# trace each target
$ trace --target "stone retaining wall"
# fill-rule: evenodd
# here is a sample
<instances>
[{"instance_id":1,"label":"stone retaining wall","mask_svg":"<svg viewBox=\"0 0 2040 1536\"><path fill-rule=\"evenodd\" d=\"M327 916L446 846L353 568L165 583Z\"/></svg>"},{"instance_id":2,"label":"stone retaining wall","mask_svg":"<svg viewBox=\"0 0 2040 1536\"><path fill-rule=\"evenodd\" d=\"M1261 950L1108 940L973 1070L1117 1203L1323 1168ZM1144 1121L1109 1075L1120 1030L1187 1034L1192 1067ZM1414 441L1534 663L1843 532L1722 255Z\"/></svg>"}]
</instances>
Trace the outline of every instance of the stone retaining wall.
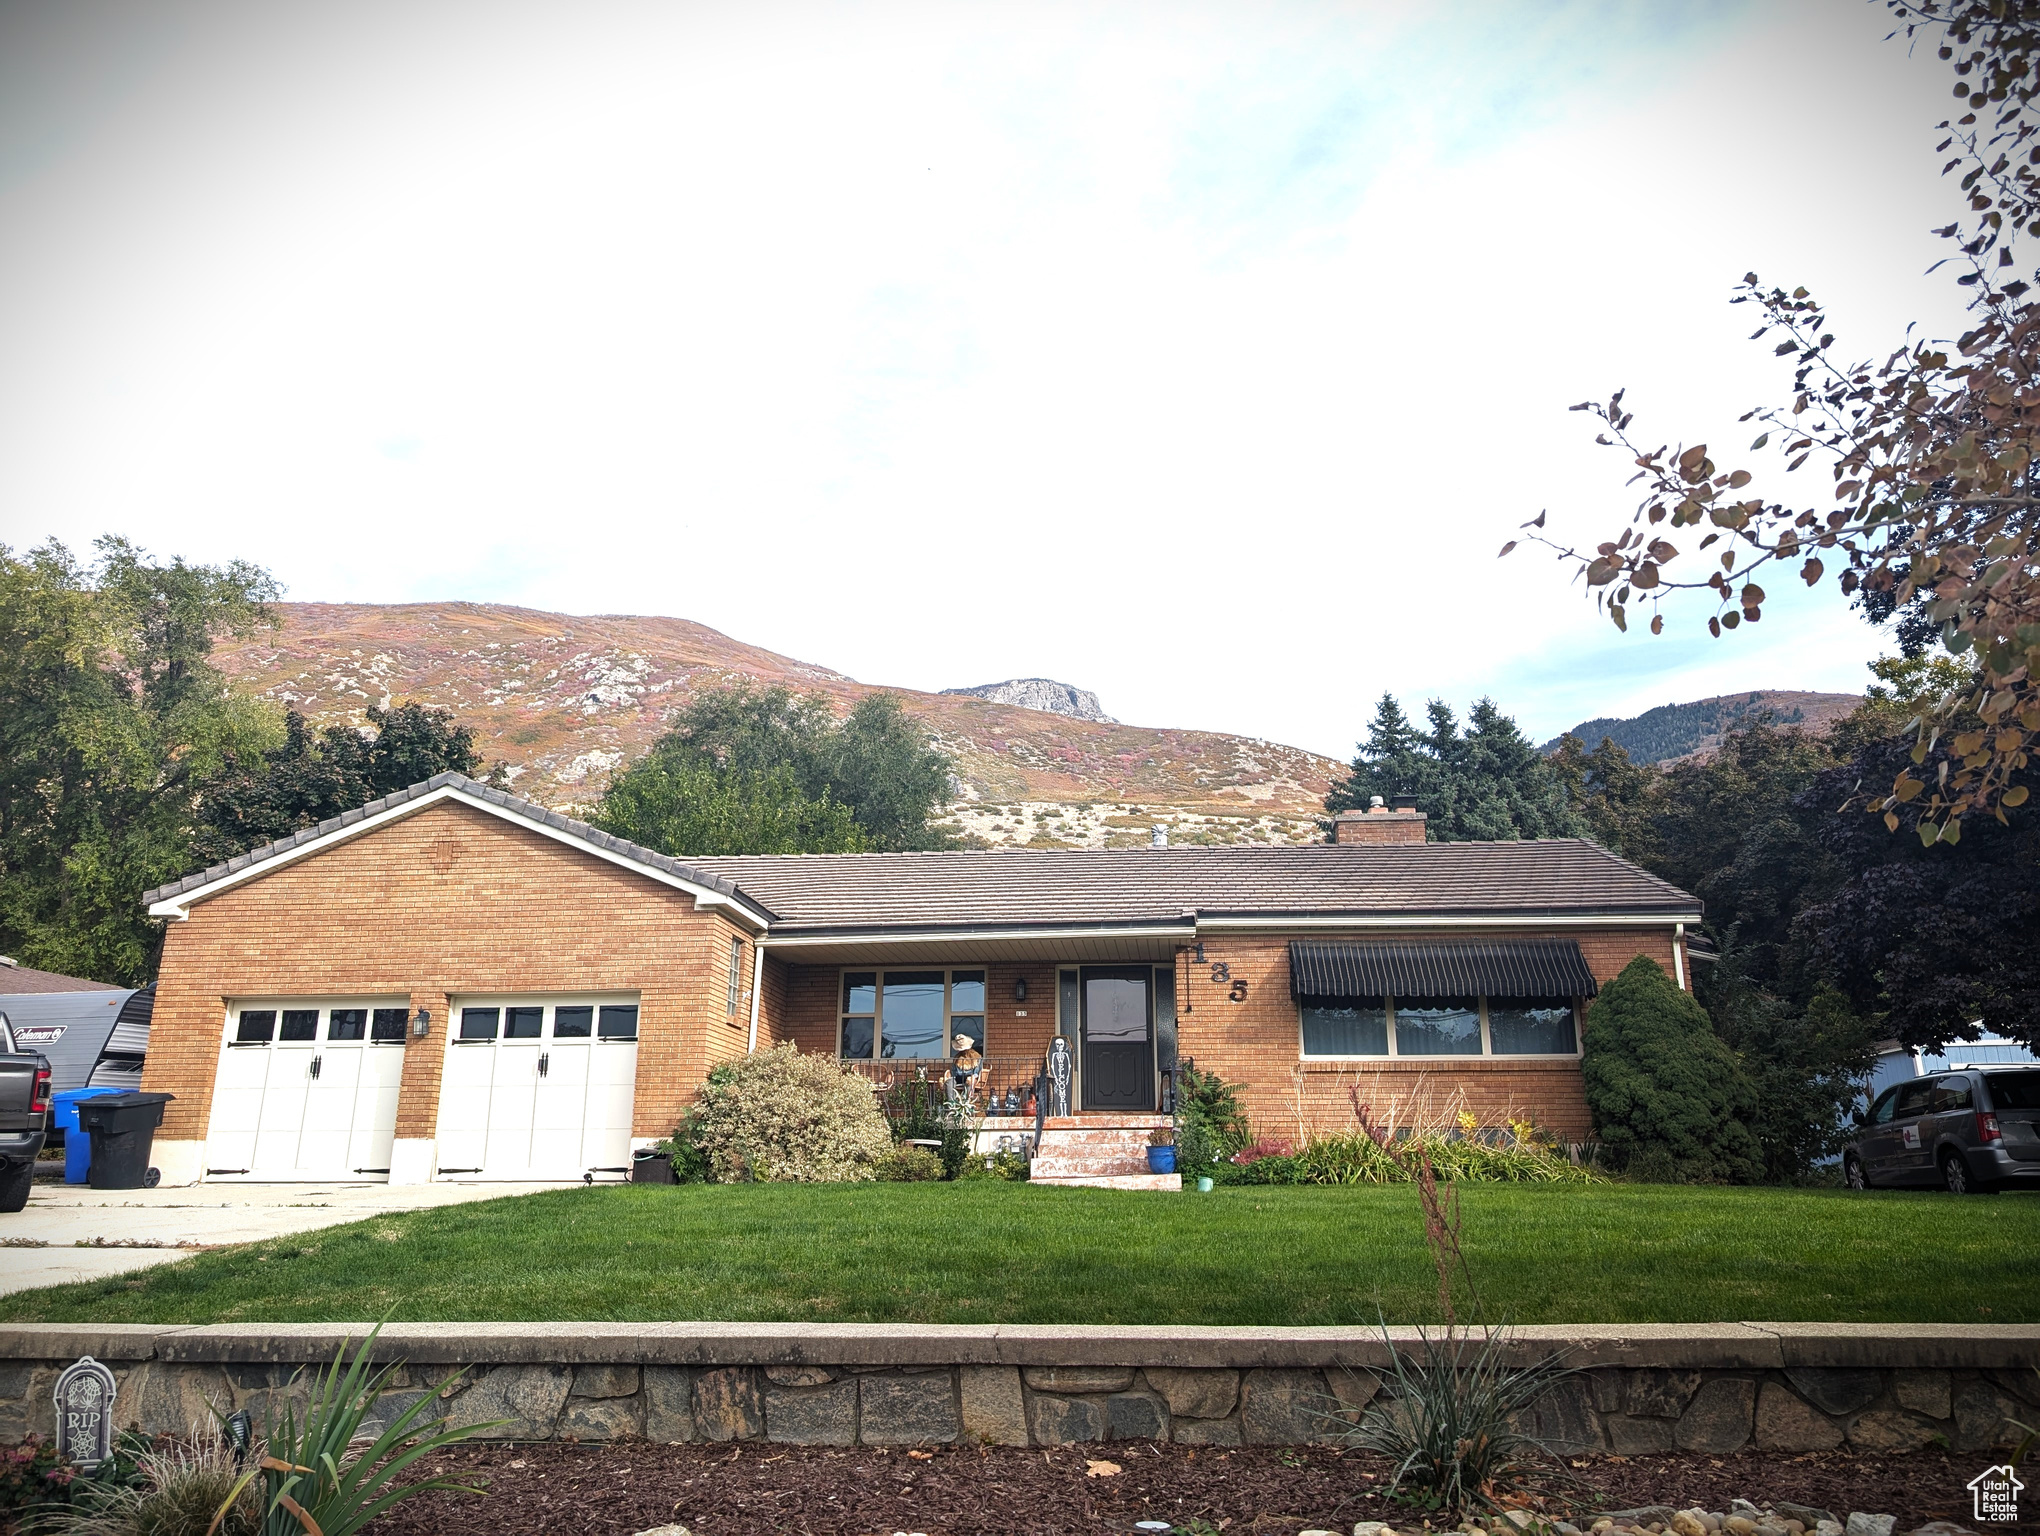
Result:
<instances>
[{"instance_id":1,"label":"stone retaining wall","mask_svg":"<svg viewBox=\"0 0 2040 1536\"><path fill-rule=\"evenodd\" d=\"M503 1420L486 1435L507 1440L771 1441L802 1444L914 1445L973 1439L1020 1446L1154 1438L1199 1445L1288 1444L1336 1438L1380 1392L1393 1389L1381 1332L1324 1328L1113 1328L551 1323L392 1325L378 1339L377 1358L404 1364L386 1401L400 1409L438 1386L453 1424ZM1564 1454L1726 1453L1749 1447L1789 1454L1826 1448L1983 1450L2017 1442L2012 1420L2040 1421L2040 1327L1727 1324L1512 1329L1506 1353L1522 1361L1560 1351L1584 1372L1535 1409L1535 1432ZM115 1371L117 1421L151 1432L179 1431L208 1419L210 1409L266 1411L365 1325L240 1325L209 1327L0 1326L0 1443L52 1429L55 1373L88 1353ZM1400 1349L1421 1353L1426 1346L1414 1329L1390 1330Z\"/></svg>"}]
</instances>

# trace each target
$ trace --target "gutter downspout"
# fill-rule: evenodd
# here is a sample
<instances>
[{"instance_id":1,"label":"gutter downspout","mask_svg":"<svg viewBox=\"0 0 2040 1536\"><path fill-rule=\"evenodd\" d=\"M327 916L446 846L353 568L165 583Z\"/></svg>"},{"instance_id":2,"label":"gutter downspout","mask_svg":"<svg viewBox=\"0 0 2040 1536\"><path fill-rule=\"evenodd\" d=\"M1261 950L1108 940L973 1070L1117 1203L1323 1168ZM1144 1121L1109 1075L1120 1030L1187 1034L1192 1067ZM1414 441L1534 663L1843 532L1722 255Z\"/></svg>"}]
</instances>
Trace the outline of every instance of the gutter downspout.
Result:
<instances>
[{"instance_id":1,"label":"gutter downspout","mask_svg":"<svg viewBox=\"0 0 2040 1536\"><path fill-rule=\"evenodd\" d=\"M1675 924L1675 932L1673 946L1673 954L1675 966L1675 978L1681 991L1687 990L1683 954L1685 935L1685 925L1682 921Z\"/></svg>"},{"instance_id":2,"label":"gutter downspout","mask_svg":"<svg viewBox=\"0 0 2040 1536\"><path fill-rule=\"evenodd\" d=\"M760 1003L763 967L765 955L755 935L752 940L754 955L754 968L751 993L747 1055L755 1054L758 1042Z\"/></svg>"}]
</instances>

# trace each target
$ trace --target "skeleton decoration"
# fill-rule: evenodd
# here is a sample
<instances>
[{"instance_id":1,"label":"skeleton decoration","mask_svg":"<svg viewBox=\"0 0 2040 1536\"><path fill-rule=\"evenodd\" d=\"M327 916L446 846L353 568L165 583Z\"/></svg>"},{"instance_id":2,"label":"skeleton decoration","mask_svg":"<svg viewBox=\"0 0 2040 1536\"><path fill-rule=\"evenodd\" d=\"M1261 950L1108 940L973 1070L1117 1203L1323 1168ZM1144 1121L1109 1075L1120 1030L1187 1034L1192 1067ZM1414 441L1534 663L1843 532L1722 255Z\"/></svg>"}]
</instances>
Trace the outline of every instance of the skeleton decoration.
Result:
<instances>
[{"instance_id":1,"label":"skeleton decoration","mask_svg":"<svg viewBox=\"0 0 2040 1536\"><path fill-rule=\"evenodd\" d=\"M1067 1117L1071 1112L1071 1096L1074 1068L1073 1052L1068 1036L1058 1035L1051 1041L1047 1054L1048 1100L1047 1114L1051 1117Z\"/></svg>"}]
</instances>

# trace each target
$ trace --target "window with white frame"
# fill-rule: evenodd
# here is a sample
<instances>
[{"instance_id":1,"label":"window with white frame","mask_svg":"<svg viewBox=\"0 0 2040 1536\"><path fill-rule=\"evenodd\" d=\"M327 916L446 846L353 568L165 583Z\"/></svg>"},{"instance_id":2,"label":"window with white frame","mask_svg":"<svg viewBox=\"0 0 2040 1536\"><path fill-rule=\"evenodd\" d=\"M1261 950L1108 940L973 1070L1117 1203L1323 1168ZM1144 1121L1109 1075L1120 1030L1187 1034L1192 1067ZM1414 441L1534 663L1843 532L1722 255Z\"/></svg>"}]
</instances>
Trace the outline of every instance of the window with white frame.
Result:
<instances>
[{"instance_id":1,"label":"window with white frame","mask_svg":"<svg viewBox=\"0 0 2040 1536\"><path fill-rule=\"evenodd\" d=\"M1401 1002L1390 996L1354 999L1309 999L1299 1002L1301 1055L1306 1058L1383 1058L1573 1056L1578 1054L1577 1011L1572 998L1411 998Z\"/></svg>"},{"instance_id":2,"label":"window with white frame","mask_svg":"<svg viewBox=\"0 0 2040 1536\"><path fill-rule=\"evenodd\" d=\"M727 1014L733 1018L739 1010L741 994L741 973L743 954L743 941L740 937L732 936L729 941L727 988Z\"/></svg>"},{"instance_id":3,"label":"window with white frame","mask_svg":"<svg viewBox=\"0 0 2040 1536\"><path fill-rule=\"evenodd\" d=\"M903 1060L948 1058L955 1034L970 1035L979 1050L984 1050L986 972L981 968L946 970L843 971L839 996L839 1056L846 1060Z\"/></svg>"}]
</instances>

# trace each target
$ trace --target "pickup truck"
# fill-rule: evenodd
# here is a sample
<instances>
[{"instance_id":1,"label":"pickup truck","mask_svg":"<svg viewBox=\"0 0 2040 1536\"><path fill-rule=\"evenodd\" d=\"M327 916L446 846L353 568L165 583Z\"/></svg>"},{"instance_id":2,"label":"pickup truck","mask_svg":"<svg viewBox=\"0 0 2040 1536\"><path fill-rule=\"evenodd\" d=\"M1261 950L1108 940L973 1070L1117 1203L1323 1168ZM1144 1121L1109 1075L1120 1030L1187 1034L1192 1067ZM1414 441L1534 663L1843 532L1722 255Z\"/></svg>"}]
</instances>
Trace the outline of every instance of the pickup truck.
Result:
<instances>
[{"instance_id":1,"label":"pickup truck","mask_svg":"<svg viewBox=\"0 0 2040 1536\"><path fill-rule=\"evenodd\" d=\"M50 1115L51 1073L49 1061L39 1053L18 1051L11 1024L4 1013L0 1013L0 1213L18 1212L26 1206L34 1178L36 1160L43 1147Z\"/></svg>"}]
</instances>

